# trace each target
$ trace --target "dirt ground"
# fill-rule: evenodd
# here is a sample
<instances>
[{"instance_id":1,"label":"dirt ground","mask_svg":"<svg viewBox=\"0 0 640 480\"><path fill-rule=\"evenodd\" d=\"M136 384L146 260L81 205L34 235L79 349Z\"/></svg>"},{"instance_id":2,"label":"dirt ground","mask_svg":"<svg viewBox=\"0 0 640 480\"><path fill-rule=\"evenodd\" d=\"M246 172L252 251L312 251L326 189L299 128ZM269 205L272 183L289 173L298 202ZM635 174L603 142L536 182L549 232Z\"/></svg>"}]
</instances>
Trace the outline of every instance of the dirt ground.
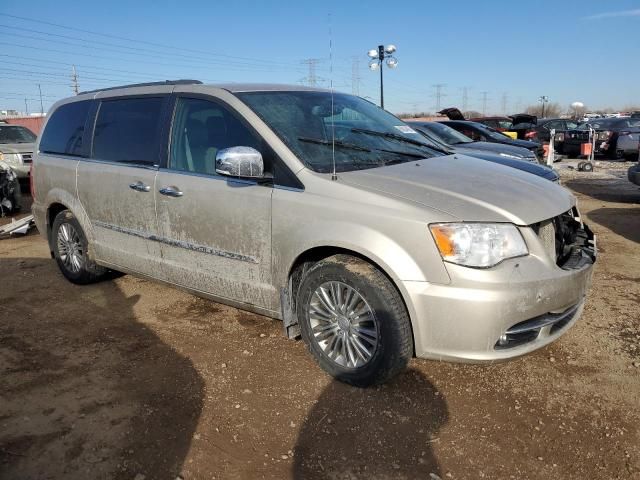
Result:
<instances>
[{"instance_id":1,"label":"dirt ground","mask_svg":"<svg viewBox=\"0 0 640 480\"><path fill-rule=\"evenodd\" d=\"M591 292L582 320L559 341L531 355L509 363L487 366L459 365L413 359L407 372L388 385L364 390L337 383L323 373L309 357L302 343L284 339L280 322L203 300L161 284L126 275L91 286L75 286L63 279L39 234L0 241L0 479L251 479L255 478L398 479L640 479L640 189L625 181L623 165L600 166L593 175L562 169L563 183L576 192L584 218L598 235L600 251Z\"/></svg>"}]
</instances>

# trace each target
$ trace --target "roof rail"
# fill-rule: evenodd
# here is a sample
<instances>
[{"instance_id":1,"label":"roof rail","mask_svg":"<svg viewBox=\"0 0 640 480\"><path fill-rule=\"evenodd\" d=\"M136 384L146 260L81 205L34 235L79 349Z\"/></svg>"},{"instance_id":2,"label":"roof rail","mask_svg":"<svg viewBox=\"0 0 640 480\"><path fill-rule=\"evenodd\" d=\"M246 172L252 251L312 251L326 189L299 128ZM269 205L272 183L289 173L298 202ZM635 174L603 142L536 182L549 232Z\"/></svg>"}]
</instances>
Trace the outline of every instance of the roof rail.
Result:
<instances>
[{"instance_id":1,"label":"roof rail","mask_svg":"<svg viewBox=\"0 0 640 480\"><path fill-rule=\"evenodd\" d=\"M123 85L92 90L79 92L79 95L84 94L95 93L125 88L140 87L152 86L171 85L189 85L200 84L204 83L198 80L184 79L180 79L178 80L169 80L154 82L131 84Z\"/></svg>"}]
</instances>

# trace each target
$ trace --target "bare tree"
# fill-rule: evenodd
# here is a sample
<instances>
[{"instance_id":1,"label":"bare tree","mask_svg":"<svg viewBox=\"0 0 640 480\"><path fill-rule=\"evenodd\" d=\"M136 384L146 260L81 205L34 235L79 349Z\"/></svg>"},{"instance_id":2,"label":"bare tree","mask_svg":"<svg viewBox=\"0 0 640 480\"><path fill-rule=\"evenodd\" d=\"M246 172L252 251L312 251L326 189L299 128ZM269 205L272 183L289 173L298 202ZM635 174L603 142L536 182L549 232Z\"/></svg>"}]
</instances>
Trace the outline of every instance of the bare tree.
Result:
<instances>
[{"instance_id":1,"label":"bare tree","mask_svg":"<svg viewBox=\"0 0 640 480\"><path fill-rule=\"evenodd\" d=\"M562 109L559 104L554 102L555 103L547 103L544 108L544 116L548 118L553 117L558 117L562 114ZM525 113L539 117L543 116L542 115L542 104L538 105L530 105L525 109Z\"/></svg>"}]
</instances>

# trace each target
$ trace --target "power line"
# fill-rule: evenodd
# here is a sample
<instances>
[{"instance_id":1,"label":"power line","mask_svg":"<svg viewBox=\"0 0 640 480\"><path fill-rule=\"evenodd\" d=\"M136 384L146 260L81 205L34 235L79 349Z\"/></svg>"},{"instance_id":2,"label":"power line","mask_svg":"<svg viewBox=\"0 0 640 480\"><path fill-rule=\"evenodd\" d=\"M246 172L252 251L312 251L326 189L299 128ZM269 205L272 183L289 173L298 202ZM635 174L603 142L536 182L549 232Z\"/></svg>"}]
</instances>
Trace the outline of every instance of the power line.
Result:
<instances>
[{"instance_id":1,"label":"power line","mask_svg":"<svg viewBox=\"0 0 640 480\"><path fill-rule=\"evenodd\" d=\"M262 58L256 58L236 56L215 52L198 50L181 47L177 47L174 45L164 44L137 39L98 32L45 21L32 18L8 14L0 12L0 16L2 16L55 27L103 37L110 38L122 41L131 42L159 47L165 49L169 49L177 51L185 51L195 53L210 55L214 55L217 57L223 57L233 59L245 60L253 62L270 63L277 63L270 60L266 60ZM291 62L288 62L289 65L295 65ZM279 62L284 65L284 62Z\"/></svg>"}]
</instances>

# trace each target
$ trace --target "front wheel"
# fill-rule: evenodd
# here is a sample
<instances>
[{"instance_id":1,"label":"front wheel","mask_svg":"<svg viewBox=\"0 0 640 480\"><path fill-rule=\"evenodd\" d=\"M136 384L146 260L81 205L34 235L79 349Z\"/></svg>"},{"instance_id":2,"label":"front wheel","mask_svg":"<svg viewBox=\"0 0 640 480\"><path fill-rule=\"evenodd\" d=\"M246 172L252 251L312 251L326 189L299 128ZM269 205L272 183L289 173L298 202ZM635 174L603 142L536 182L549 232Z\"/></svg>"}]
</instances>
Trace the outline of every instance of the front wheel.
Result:
<instances>
[{"instance_id":1,"label":"front wheel","mask_svg":"<svg viewBox=\"0 0 640 480\"><path fill-rule=\"evenodd\" d=\"M308 270L300 285L297 298L297 313L303 339L315 359L324 370L336 378L350 384L362 387L385 382L403 370L413 354L413 345L410 321L402 299L390 280L374 266L360 259L346 255L336 255L320 261Z\"/></svg>"},{"instance_id":2,"label":"front wheel","mask_svg":"<svg viewBox=\"0 0 640 480\"><path fill-rule=\"evenodd\" d=\"M88 243L85 235L78 221L70 211L64 210L55 217L52 228L52 247L55 259L63 275L70 281L77 284L87 284L97 282L105 276L107 270L103 267L96 265L88 256Z\"/></svg>"}]
</instances>

